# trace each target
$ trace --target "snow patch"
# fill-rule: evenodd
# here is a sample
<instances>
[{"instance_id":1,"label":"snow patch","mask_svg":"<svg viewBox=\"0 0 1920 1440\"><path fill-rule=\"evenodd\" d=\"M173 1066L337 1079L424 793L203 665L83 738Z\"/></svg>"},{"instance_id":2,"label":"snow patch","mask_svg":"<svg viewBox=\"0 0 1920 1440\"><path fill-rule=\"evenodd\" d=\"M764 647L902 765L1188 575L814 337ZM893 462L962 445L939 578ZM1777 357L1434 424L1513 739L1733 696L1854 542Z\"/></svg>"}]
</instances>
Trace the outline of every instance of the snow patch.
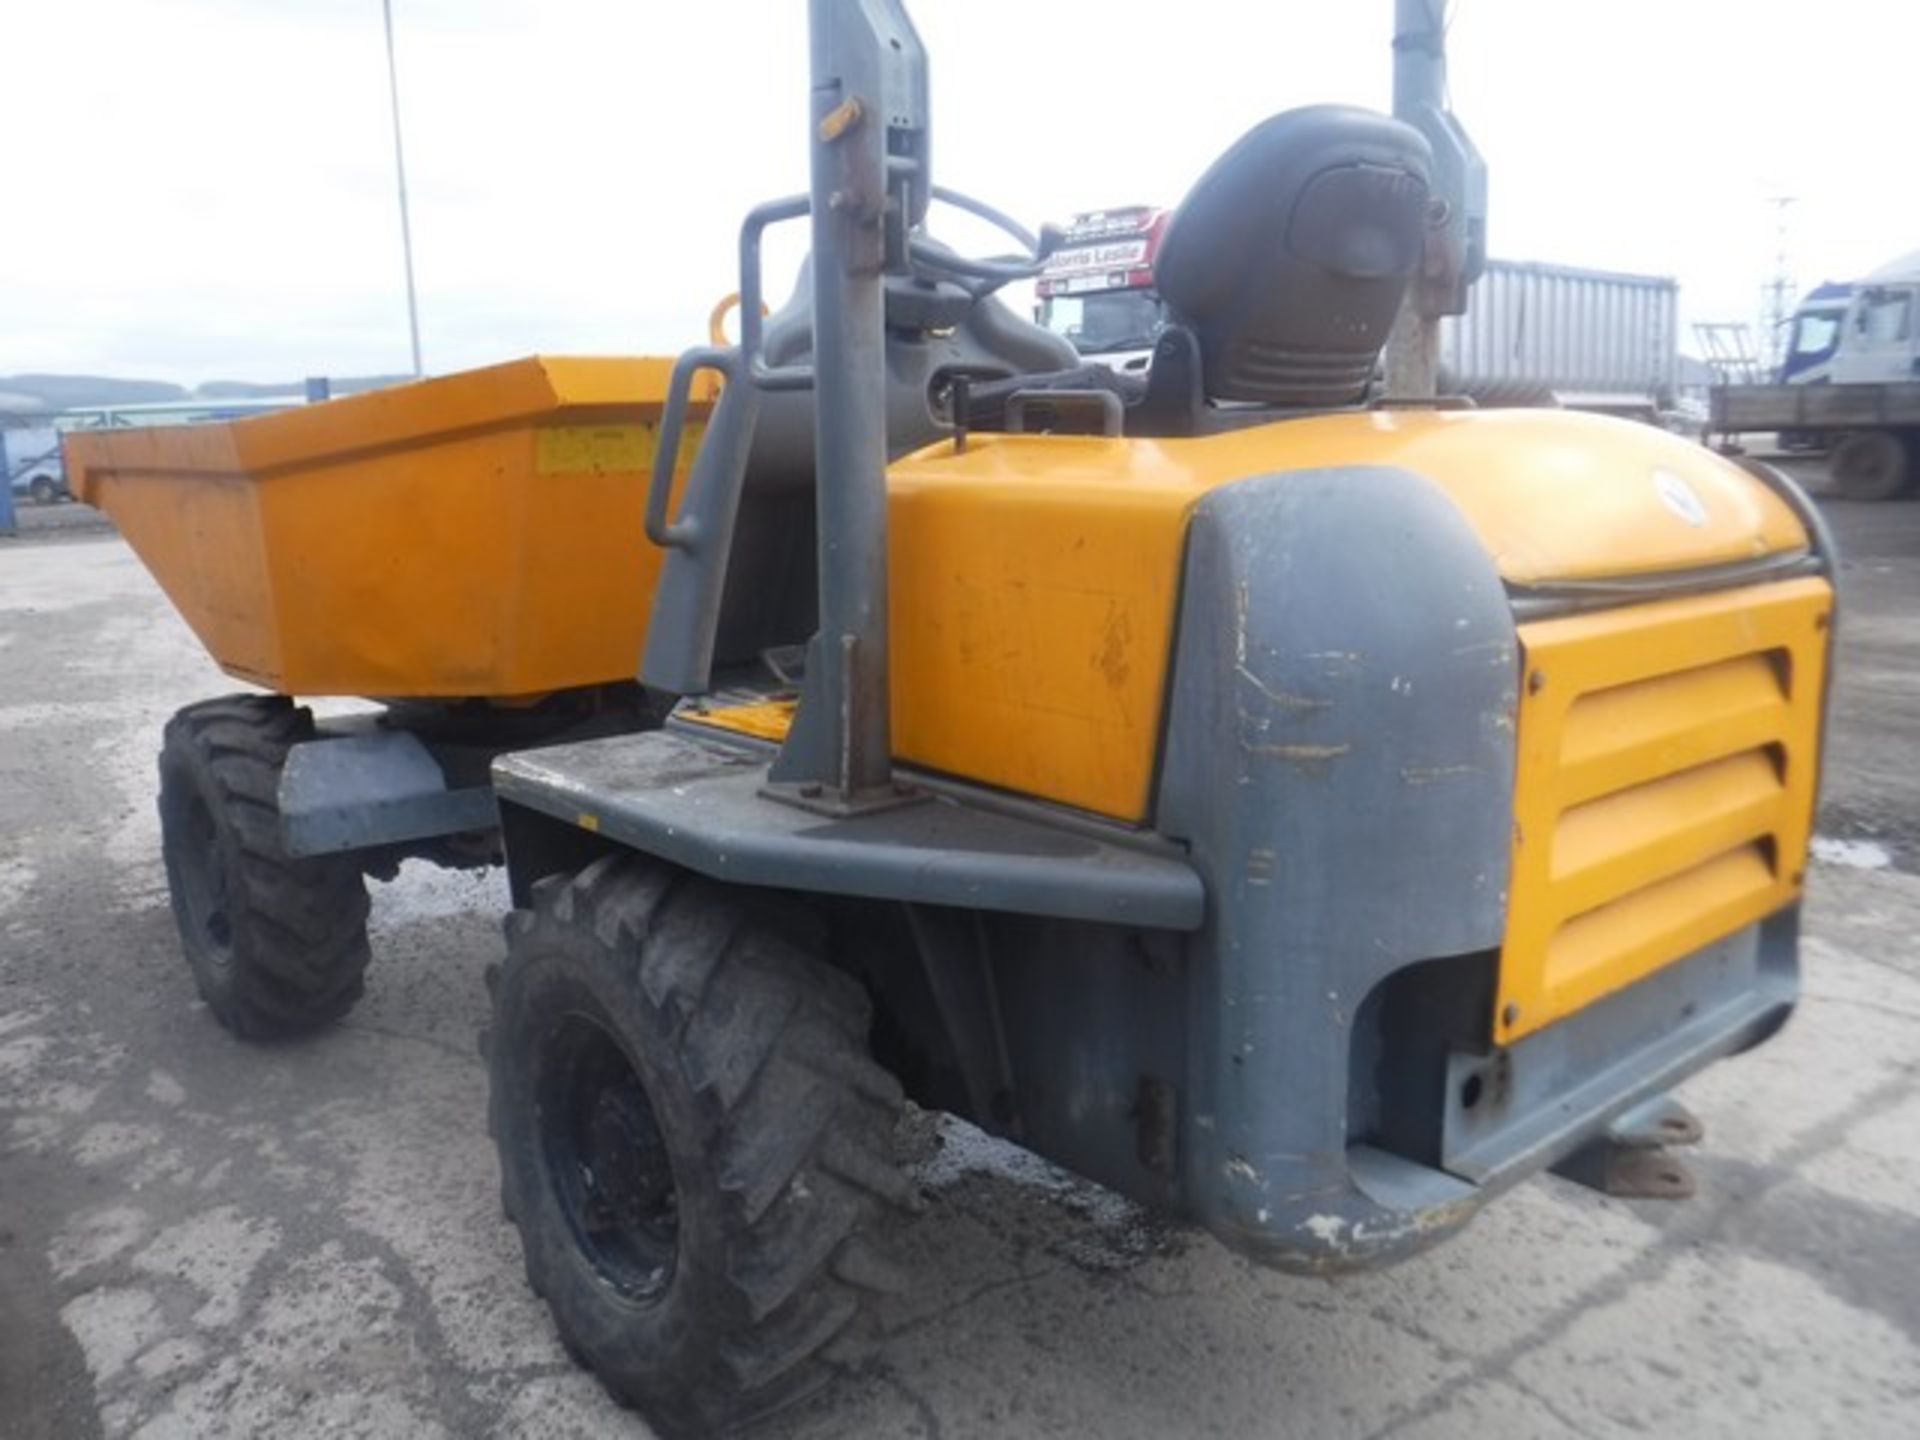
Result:
<instances>
[{"instance_id":1,"label":"snow patch","mask_svg":"<svg viewBox=\"0 0 1920 1440\"><path fill-rule=\"evenodd\" d=\"M377 931L420 922L466 916L478 912L497 919L511 908L504 867L492 867L482 870L448 870L416 858L405 861L394 882L373 882L369 887L374 907L373 924Z\"/></svg>"},{"instance_id":2,"label":"snow patch","mask_svg":"<svg viewBox=\"0 0 1920 1440\"><path fill-rule=\"evenodd\" d=\"M165 1071L153 1070L144 1091L154 1102L173 1107L181 1105L186 1100L186 1091L179 1081Z\"/></svg>"},{"instance_id":3,"label":"snow patch","mask_svg":"<svg viewBox=\"0 0 1920 1440\"><path fill-rule=\"evenodd\" d=\"M62 1280L72 1279L82 1272L116 1257L145 1237L151 1228L151 1219L146 1213L130 1206L117 1205L84 1213L60 1231L49 1248L48 1258L55 1275Z\"/></svg>"},{"instance_id":4,"label":"snow patch","mask_svg":"<svg viewBox=\"0 0 1920 1440\"><path fill-rule=\"evenodd\" d=\"M80 1136L72 1150L73 1159L79 1164L91 1166L136 1155L158 1144L163 1136L156 1127L128 1122L104 1122L89 1126Z\"/></svg>"},{"instance_id":5,"label":"snow patch","mask_svg":"<svg viewBox=\"0 0 1920 1440\"><path fill-rule=\"evenodd\" d=\"M23 857L0 858L0 915L5 915L13 909L27 896L37 876L36 868Z\"/></svg>"},{"instance_id":6,"label":"snow patch","mask_svg":"<svg viewBox=\"0 0 1920 1440\"><path fill-rule=\"evenodd\" d=\"M1889 869L1893 863L1893 856L1884 846L1872 841L1820 836L1815 836L1810 844L1814 858L1824 863L1866 870Z\"/></svg>"},{"instance_id":7,"label":"snow patch","mask_svg":"<svg viewBox=\"0 0 1920 1440\"><path fill-rule=\"evenodd\" d=\"M258 1263L278 1245L281 1232L272 1222L246 1220L233 1206L222 1206L160 1232L131 1262L136 1269L150 1275L181 1279L206 1299L192 1319L201 1328L215 1328L233 1324L240 1317L242 1294Z\"/></svg>"},{"instance_id":8,"label":"snow patch","mask_svg":"<svg viewBox=\"0 0 1920 1440\"><path fill-rule=\"evenodd\" d=\"M142 1353L133 1364L142 1377L151 1380L200 1364L205 1357L205 1348L194 1338L176 1336L161 1341Z\"/></svg>"},{"instance_id":9,"label":"snow patch","mask_svg":"<svg viewBox=\"0 0 1920 1440\"><path fill-rule=\"evenodd\" d=\"M59 1115L74 1116L82 1115L90 1111L104 1088L100 1086L89 1087L57 1080L43 1086L29 1096L23 1095L19 1099L37 1110Z\"/></svg>"},{"instance_id":10,"label":"snow patch","mask_svg":"<svg viewBox=\"0 0 1920 1440\"><path fill-rule=\"evenodd\" d=\"M1124 1227L1142 1222L1145 1211L1122 1196L1064 1170L1041 1157L1009 1141L988 1134L955 1116L941 1115L937 1129L941 1144L932 1156L912 1166L913 1177L926 1189L946 1190L975 1175L991 1176L1067 1203L1097 1226Z\"/></svg>"},{"instance_id":11,"label":"snow patch","mask_svg":"<svg viewBox=\"0 0 1920 1440\"><path fill-rule=\"evenodd\" d=\"M95 1382L108 1380L120 1372L131 1359L164 1334L165 1324L155 1297L144 1290L112 1288L91 1291L77 1297L60 1309L61 1320L80 1345Z\"/></svg>"},{"instance_id":12,"label":"snow patch","mask_svg":"<svg viewBox=\"0 0 1920 1440\"><path fill-rule=\"evenodd\" d=\"M52 1039L39 1035L27 1035L0 1045L0 1082L4 1082L4 1091L16 1090L21 1081L38 1069L47 1053L52 1047Z\"/></svg>"},{"instance_id":13,"label":"snow patch","mask_svg":"<svg viewBox=\"0 0 1920 1440\"><path fill-rule=\"evenodd\" d=\"M49 1017L52 1012L48 1007L41 1006L12 1012L0 1017L0 1035L10 1034L14 1031L38 1024Z\"/></svg>"}]
</instances>

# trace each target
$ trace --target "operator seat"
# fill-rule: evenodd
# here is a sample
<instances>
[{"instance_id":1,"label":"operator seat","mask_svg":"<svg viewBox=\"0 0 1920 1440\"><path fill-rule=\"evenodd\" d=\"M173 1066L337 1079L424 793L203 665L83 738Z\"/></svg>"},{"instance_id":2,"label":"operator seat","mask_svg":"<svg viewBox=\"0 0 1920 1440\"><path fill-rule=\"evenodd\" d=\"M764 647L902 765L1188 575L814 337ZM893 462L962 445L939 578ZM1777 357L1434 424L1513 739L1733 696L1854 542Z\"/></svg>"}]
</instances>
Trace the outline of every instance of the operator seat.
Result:
<instances>
[{"instance_id":1,"label":"operator seat","mask_svg":"<svg viewBox=\"0 0 1920 1440\"><path fill-rule=\"evenodd\" d=\"M1401 121L1359 108L1324 104L1280 113L1256 125L1209 167L1172 216L1155 264L1155 284L1171 315L1157 340L1144 392L1138 380L1089 361L1049 374L1028 374L974 388L968 421L979 428L1002 429L1016 397L1044 418L1039 428L1069 430L1100 422L1096 408L1048 410L1047 391L1109 392L1120 400L1124 434L1153 437L1199 434L1263 423L1300 412L1352 407L1368 400L1378 360L1422 255L1429 213L1431 150L1424 137Z\"/></svg>"},{"instance_id":2,"label":"operator seat","mask_svg":"<svg viewBox=\"0 0 1920 1440\"><path fill-rule=\"evenodd\" d=\"M1170 221L1155 266L1155 284L1176 319L1197 341L1201 389L1210 401L1293 409L1333 408L1363 401L1408 285L1420 264L1429 208L1431 152L1427 141L1410 126L1384 115L1349 106L1321 105L1286 111L1258 124L1215 161L1191 190Z\"/></svg>"}]
</instances>

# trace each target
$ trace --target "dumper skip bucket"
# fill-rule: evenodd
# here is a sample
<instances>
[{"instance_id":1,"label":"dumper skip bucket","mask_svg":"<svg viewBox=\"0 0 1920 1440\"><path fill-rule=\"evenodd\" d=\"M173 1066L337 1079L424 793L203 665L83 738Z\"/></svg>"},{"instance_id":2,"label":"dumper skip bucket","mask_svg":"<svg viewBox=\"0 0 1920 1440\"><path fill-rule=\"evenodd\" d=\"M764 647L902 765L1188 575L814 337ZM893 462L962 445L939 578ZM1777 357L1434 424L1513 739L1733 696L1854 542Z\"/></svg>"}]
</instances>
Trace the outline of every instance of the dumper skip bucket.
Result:
<instances>
[{"instance_id":1,"label":"dumper skip bucket","mask_svg":"<svg viewBox=\"0 0 1920 1440\"><path fill-rule=\"evenodd\" d=\"M644 495L671 364L666 358L534 358L229 423L86 432L68 437L66 462L78 496L108 513L215 660L232 676L297 695L527 697L634 676L663 554L642 535ZM689 420L704 416L712 395L697 395ZM689 435L678 484L698 436Z\"/></svg>"}]
</instances>

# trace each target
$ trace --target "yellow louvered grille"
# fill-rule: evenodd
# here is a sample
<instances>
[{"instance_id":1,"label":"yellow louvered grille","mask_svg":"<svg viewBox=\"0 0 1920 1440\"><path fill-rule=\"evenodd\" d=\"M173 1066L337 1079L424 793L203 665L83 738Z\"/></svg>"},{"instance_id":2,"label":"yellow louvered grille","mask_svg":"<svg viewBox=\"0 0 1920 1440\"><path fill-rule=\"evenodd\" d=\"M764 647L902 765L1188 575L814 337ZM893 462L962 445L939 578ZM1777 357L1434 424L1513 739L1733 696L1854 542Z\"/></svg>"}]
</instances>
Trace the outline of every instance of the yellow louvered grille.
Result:
<instances>
[{"instance_id":1,"label":"yellow louvered grille","mask_svg":"<svg viewBox=\"0 0 1920 1440\"><path fill-rule=\"evenodd\" d=\"M1495 1019L1497 1039L1516 1040L1773 911L1798 894L1809 836L1832 590L1822 579L1809 579L1541 621L1520 627L1524 667L1519 718L1512 876Z\"/></svg>"}]
</instances>

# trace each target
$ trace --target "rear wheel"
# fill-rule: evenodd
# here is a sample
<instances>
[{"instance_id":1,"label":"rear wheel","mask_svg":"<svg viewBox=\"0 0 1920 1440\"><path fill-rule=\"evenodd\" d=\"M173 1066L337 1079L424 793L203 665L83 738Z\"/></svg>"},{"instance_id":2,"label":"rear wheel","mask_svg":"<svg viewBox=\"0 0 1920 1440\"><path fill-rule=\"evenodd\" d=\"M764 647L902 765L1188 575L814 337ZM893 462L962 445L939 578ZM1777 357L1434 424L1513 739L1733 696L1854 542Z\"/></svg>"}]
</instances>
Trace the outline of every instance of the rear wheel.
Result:
<instances>
[{"instance_id":1,"label":"rear wheel","mask_svg":"<svg viewBox=\"0 0 1920 1440\"><path fill-rule=\"evenodd\" d=\"M172 906L198 990L218 1019L238 1036L261 1038L303 1033L343 1017L362 993L369 952L366 934L368 899L359 866L350 856L292 858L282 847L277 807L279 775L289 748L312 734L311 714L283 697L238 695L185 707L166 726L159 764L162 843Z\"/></svg>"},{"instance_id":2,"label":"rear wheel","mask_svg":"<svg viewBox=\"0 0 1920 1440\"><path fill-rule=\"evenodd\" d=\"M1911 476L1910 449L1901 436L1889 431L1863 431L1847 434L1838 441L1831 454L1830 471L1838 491L1848 499L1874 501L1895 498L1907 488Z\"/></svg>"},{"instance_id":3,"label":"rear wheel","mask_svg":"<svg viewBox=\"0 0 1920 1440\"><path fill-rule=\"evenodd\" d=\"M58 488L50 478L45 476L37 476L30 483L29 491L34 503L41 505L50 505L58 498L59 492Z\"/></svg>"},{"instance_id":4,"label":"rear wheel","mask_svg":"<svg viewBox=\"0 0 1920 1440\"><path fill-rule=\"evenodd\" d=\"M503 1204L520 1231L530 1285L545 1299L567 1348L667 1434L708 1434L762 1417L818 1388L860 1334L871 1301L899 1281L871 1238L878 1222L916 1197L889 1155L902 1092L866 1052L869 1006L860 987L822 960L809 915L769 913L764 896L730 889L636 856L608 856L574 877L551 877L534 887L534 908L511 915L490 1040L490 1120L501 1163Z\"/></svg>"}]
</instances>

